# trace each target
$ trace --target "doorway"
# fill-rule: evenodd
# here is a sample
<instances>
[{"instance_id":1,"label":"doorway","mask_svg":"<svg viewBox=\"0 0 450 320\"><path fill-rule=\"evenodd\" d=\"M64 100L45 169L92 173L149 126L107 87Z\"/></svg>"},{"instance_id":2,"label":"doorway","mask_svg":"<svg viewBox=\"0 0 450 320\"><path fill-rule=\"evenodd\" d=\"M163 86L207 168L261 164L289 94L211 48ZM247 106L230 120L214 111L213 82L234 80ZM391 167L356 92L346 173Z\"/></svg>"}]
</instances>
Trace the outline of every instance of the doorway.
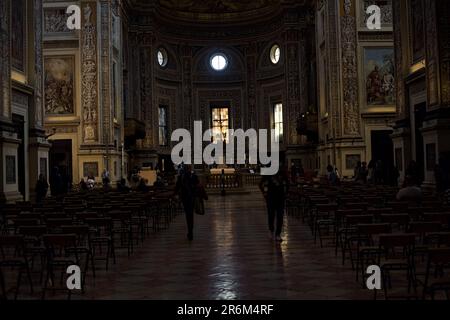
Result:
<instances>
[{"instance_id":1,"label":"doorway","mask_svg":"<svg viewBox=\"0 0 450 320\"><path fill-rule=\"evenodd\" d=\"M68 191L73 182L72 171L72 140L52 140L51 142L52 146L49 153L50 175L54 174L56 168L57 168L62 180L63 186L63 190L60 190L64 193ZM49 178L52 179L52 177Z\"/></svg>"},{"instance_id":2,"label":"doorway","mask_svg":"<svg viewBox=\"0 0 450 320\"><path fill-rule=\"evenodd\" d=\"M379 177L387 184L392 185L396 185L396 175L394 163L394 150L393 142L391 136L393 132L392 130L375 130L371 132L371 137L372 155L373 165L380 163L382 168Z\"/></svg>"}]
</instances>

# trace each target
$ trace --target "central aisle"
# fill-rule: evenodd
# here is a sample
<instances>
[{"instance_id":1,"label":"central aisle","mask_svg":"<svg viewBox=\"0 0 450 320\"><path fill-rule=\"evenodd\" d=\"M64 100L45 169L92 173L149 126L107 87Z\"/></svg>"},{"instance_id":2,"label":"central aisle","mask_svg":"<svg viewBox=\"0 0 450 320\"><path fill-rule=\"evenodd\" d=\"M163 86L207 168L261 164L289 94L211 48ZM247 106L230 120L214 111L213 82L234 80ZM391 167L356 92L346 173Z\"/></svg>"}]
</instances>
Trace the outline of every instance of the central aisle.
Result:
<instances>
[{"instance_id":1,"label":"central aisle","mask_svg":"<svg viewBox=\"0 0 450 320\"><path fill-rule=\"evenodd\" d=\"M107 273L99 276L94 287L90 286L84 298L93 299L371 299L371 294L355 282L354 275L348 266L342 267L340 258L334 257L334 250L328 248L322 249L312 241L311 231L298 220L290 217L285 220L284 242L280 245L269 240L268 236L265 207L262 196L258 191L247 195L212 196L207 203L207 214L203 216L195 215L195 228L194 241L190 244L186 239L186 232L184 216L178 216L169 229L158 233L146 240L143 248L138 248L132 257L121 256L117 265Z\"/></svg>"}]
</instances>

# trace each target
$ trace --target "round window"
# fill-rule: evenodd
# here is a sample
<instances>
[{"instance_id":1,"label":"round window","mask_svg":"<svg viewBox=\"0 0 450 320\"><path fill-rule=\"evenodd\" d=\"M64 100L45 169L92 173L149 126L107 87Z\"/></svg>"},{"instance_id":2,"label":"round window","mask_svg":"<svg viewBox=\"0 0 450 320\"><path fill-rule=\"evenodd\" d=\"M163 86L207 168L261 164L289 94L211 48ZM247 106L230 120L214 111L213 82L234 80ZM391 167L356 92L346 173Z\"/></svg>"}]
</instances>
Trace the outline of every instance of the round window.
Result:
<instances>
[{"instance_id":1,"label":"round window","mask_svg":"<svg viewBox=\"0 0 450 320\"><path fill-rule=\"evenodd\" d=\"M228 63L228 61L224 54L214 54L211 58L210 63L211 67L215 70L217 71L221 71L223 70L227 67Z\"/></svg>"},{"instance_id":2,"label":"round window","mask_svg":"<svg viewBox=\"0 0 450 320\"><path fill-rule=\"evenodd\" d=\"M274 45L271 49L270 53L270 57L271 61L273 64L277 64L280 60L281 54L281 50L279 46L278 45Z\"/></svg>"},{"instance_id":3,"label":"round window","mask_svg":"<svg viewBox=\"0 0 450 320\"><path fill-rule=\"evenodd\" d=\"M162 48L160 48L157 53L157 57L158 63L161 67L165 67L167 64L168 59L166 50Z\"/></svg>"}]
</instances>

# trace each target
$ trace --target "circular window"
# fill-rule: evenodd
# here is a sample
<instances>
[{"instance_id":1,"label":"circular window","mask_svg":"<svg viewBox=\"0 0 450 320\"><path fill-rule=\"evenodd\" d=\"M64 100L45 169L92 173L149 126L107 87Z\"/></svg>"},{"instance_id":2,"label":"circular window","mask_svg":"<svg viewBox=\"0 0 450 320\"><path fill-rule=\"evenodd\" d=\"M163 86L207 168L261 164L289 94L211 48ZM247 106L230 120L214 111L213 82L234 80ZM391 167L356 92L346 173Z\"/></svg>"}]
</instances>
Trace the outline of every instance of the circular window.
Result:
<instances>
[{"instance_id":1,"label":"circular window","mask_svg":"<svg viewBox=\"0 0 450 320\"><path fill-rule=\"evenodd\" d=\"M157 57L158 63L161 67L165 67L167 64L168 59L166 50L162 48L160 48L157 53Z\"/></svg>"},{"instance_id":2,"label":"circular window","mask_svg":"<svg viewBox=\"0 0 450 320\"><path fill-rule=\"evenodd\" d=\"M225 69L227 67L228 63L227 58L222 54L217 54L213 55L210 61L210 64L213 69L217 71L221 71Z\"/></svg>"},{"instance_id":3,"label":"circular window","mask_svg":"<svg viewBox=\"0 0 450 320\"><path fill-rule=\"evenodd\" d=\"M277 64L280 60L281 54L281 50L279 46L278 45L274 45L271 49L270 53L270 57L271 61L273 64Z\"/></svg>"}]
</instances>

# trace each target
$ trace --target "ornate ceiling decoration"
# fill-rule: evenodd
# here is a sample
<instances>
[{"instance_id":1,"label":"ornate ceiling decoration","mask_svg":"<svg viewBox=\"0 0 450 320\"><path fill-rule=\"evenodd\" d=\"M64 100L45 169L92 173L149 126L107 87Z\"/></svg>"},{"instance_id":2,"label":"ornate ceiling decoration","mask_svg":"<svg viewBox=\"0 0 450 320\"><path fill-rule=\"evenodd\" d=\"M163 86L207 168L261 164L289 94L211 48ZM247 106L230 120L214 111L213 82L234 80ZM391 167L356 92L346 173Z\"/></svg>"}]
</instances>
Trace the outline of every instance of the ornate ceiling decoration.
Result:
<instances>
[{"instance_id":1,"label":"ornate ceiling decoration","mask_svg":"<svg viewBox=\"0 0 450 320\"><path fill-rule=\"evenodd\" d=\"M159 0L160 6L166 9L191 13L217 14L226 13L243 13L260 9L279 5L281 1L277 0L242 0L238 1L234 0L205 0L201 1L191 0Z\"/></svg>"},{"instance_id":2,"label":"ornate ceiling decoration","mask_svg":"<svg viewBox=\"0 0 450 320\"><path fill-rule=\"evenodd\" d=\"M314 0L144 0L128 0L131 8L140 13L151 11L156 13L161 17L189 22L204 23L236 23L267 19L280 13L284 6L299 6L310 5Z\"/></svg>"}]
</instances>

